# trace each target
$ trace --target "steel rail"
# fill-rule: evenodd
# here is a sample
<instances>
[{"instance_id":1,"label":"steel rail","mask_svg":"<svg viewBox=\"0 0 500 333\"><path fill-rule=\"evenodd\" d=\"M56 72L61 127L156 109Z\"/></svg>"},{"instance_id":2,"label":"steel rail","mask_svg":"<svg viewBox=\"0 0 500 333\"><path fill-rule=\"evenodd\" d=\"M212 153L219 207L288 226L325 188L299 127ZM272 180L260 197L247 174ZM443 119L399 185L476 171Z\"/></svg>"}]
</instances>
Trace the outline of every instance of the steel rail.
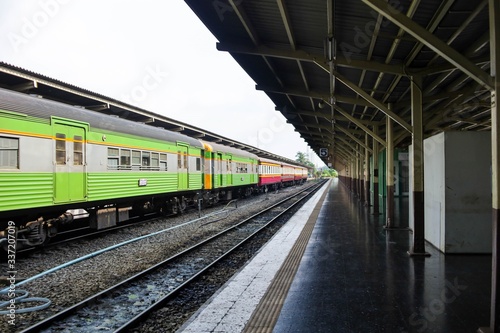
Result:
<instances>
[{"instance_id":1,"label":"steel rail","mask_svg":"<svg viewBox=\"0 0 500 333\"><path fill-rule=\"evenodd\" d=\"M242 232L243 226L248 225L260 217L302 194L307 191L313 192L322 186L324 182L320 182L297 193L234 225L210 237L155 265L133 276L74 305L69 307L46 319L22 331L23 333L36 332L49 327L56 323L60 323L81 311L86 312L88 316L90 306L98 304L101 312L104 306L103 302L107 297L111 302L116 298L117 292L123 295L130 285L142 285L144 290L148 289L139 281L144 280L163 269L165 270L168 265L173 265L174 261L184 258L195 251L200 250L205 246L209 246L224 236L226 236L231 232ZM307 196L305 196L277 214L276 214L269 220L257 222L258 228L249 232L235 245L230 246L230 249L225 251L210 263L199 269L172 290L162 297L153 301L152 304L132 315L133 317L122 324L116 331L123 331L135 325L151 312L157 309L174 297L183 289L201 276L210 268L233 252L262 231L279 217L300 202ZM163 271L160 276L165 276Z\"/></svg>"}]
</instances>

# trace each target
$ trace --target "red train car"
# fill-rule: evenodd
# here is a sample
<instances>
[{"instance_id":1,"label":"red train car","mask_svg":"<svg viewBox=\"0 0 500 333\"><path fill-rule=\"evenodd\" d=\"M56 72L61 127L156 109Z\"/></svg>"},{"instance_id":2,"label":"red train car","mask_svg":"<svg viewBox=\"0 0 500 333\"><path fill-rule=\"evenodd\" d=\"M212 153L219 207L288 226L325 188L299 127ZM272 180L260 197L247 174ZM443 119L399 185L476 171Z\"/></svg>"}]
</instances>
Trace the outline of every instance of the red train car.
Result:
<instances>
[{"instance_id":1,"label":"red train car","mask_svg":"<svg viewBox=\"0 0 500 333\"><path fill-rule=\"evenodd\" d=\"M307 169L303 168L303 167L296 166L294 169L294 182L297 184L299 184L303 182L303 170L305 169L306 171L306 176L307 174Z\"/></svg>"},{"instance_id":2,"label":"red train car","mask_svg":"<svg viewBox=\"0 0 500 333\"><path fill-rule=\"evenodd\" d=\"M280 163L272 160L260 158L259 163L258 170L259 178L258 187L271 187L275 188L281 186L282 168Z\"/></svg>"},{"instance_id":3,"label":"red train car","mask_svg":"<svg viewBox=\"0 0 500 333\"><path fill-rule=\"evenodd\" d=\"M294 184L295 174L295 166L283 163L282 164L282 172L281 179L283 184L286 185L292 185Z\"/></svg>"}]
</instances>

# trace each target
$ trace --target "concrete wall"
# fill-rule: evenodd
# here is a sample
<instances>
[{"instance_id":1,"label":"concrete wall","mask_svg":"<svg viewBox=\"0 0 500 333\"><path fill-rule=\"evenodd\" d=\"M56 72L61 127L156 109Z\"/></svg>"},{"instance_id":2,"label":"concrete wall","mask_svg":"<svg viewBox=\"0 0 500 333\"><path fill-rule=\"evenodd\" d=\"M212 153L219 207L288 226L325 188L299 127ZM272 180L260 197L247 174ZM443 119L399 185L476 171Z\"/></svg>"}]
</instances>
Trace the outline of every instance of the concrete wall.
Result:
<instances>
[{"instance_id":1,"label":"concrete wall","mask_svg":"<svg viewBox=\"0 0 500 333\"><path fill-rule=\"evenodd\" d=\"M425 238L444 253L491 253L491 140L489 132L444 132L424 140L425 155L424 159L425 203Z\"/></svg>"},{"instance_id":2,"label":"concrete wall","mask_svg":"<svg viewBox=\"0 0 500 333\"><path fill-rule=\"evenodd\" d=\"M444 252L445 237L445 133L440 133L430 138L424 140L424 181L425 239Z\"/></svg>"},{"instance_id":3,"label":"concrete wall","mask_svg":"<svg viewBox=\"0 0 500 333\"><path fill-rule=\"evenodd\" d=\"M491 160L491 132L449 132L446 137L446 185L445 189L446 207L446 252L465 253L491 253L492 239L491 235L492 229Z\"/></svg>"}]
</instances>

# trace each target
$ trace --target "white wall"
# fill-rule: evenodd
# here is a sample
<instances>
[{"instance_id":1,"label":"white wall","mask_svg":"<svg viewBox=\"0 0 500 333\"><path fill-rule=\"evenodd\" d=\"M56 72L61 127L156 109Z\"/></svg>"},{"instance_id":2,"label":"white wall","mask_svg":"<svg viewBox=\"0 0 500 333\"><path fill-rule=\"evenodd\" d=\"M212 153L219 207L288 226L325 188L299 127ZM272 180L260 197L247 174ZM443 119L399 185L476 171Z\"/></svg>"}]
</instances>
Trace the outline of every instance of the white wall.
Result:
<instances>
[{"instance_id":1,"label":"white wall","mask_svg":"<svg viewBox=\"0 0 500 333\"><path fill-rule=\"evenodd\" d=\"M489 132L444 132L424 140L424 174L425 184L424 188L425 204L425 234L426 240L445 253L491 253L491 140Z\"/></svg>"},{"instance_id":2,"label":"white wall","mask_svg":"<svg viewBox=\"0 0 500 333\"><path fill-rule=\"evenodd\" d=\"M445 133L441 133L424 140L424 201L425 239L445 253L445 231L445 190Z\"/></svg>"}]
</instances>

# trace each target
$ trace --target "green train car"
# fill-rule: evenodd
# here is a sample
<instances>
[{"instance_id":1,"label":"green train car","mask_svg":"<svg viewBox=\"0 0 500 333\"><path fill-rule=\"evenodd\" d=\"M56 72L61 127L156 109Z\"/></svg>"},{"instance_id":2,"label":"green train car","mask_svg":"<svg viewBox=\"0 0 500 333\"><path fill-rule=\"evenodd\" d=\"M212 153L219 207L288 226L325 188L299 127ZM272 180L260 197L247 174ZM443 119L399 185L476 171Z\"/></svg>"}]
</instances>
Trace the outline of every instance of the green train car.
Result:
<instances>
[{"instance_id":1,"label":"green train car","mask_svg":"<svg viewBox=\"0 0 500 333\"><path fill-rule=\"evenodd\" d=\"M258 163L258 159L256 155L237 149L210 142L203 142L205 150L206 158L205 181L206 187L214 190L235 187L239 188L240 195L249 196L254 188L245 186L249 184L256 185L258 182L258 175L257 171ZM231 198L226 196L226 200ZM226 195L232 195L232 192Z\"/></svg>"},{"instance_id":2,"label":"green train car","mask_svg":"<svg viewBox=\"0 0 500 333\"><path fill-rule=\"evenodd\" d=\"M201 200L206 204L215 203L222 198L229 199L234 195L248 195L255 191L258 181L257 167L258 157L247 152L209 142L203 142L179 133L24 94L0 89L0 242L5 243L8 222L12 221L16 224L18 247L41 245L56 233L59 227L79 219L88 219L91 227L98 229L113 226L131 216L153 211L178 213Z\"/></svg>"}]
</instances>

